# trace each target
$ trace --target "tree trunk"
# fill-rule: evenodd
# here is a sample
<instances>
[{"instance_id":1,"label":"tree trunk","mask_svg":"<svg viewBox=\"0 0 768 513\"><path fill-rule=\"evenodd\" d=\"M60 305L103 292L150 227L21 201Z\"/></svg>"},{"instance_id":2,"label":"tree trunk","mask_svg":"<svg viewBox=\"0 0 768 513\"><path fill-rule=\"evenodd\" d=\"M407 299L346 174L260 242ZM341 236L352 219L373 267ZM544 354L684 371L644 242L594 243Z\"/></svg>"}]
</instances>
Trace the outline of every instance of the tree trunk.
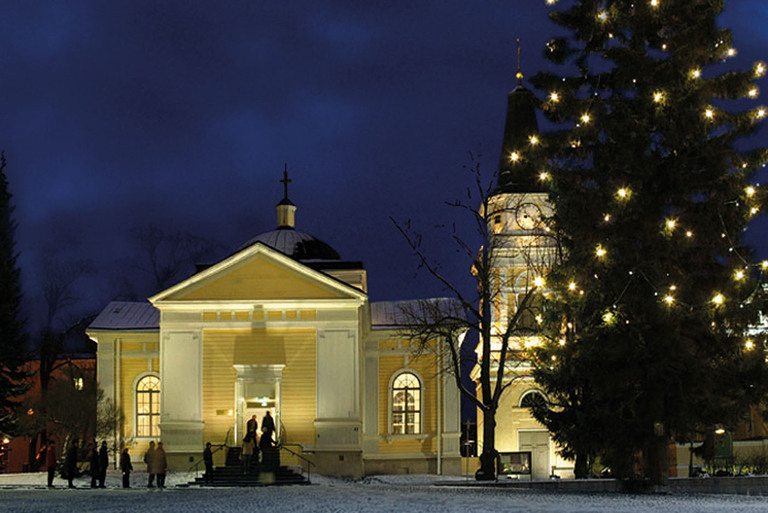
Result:
<instances>
[{"instance_id":1,"label":"tree trunk","mask_svg":"<svg viewBox=\"0 0 768 513\"><path fill-rule=\"evenodd\" d=\"M574 475L576 479L585 479L589 478L589 459L587 455L583 454L577 454L575 459L574 470Z\"/></svg>"},{"instance_id":2,"label":"tree trunk","mask_svg":"<svg viewBox=\"0 0 768 513\"><path fill-rule=\"evenodd\" d=\"M655 436L649 441L644 460L646 467L645 474L648 478L651 485L664 486L668 484L669 472L668 446L666 437L662 436Z\"/></svg>"},{"instance_id":3,"label":"tree trunk","mask_svg":"<svg viewBox=\"0 0 768 513\"><path fill-rule=\"evenodd\" d=\"M497 453L495 447L495 409L483 409L483 448L479 458L480 460L480 468L475 475L477 481L487 481L496 479L496 467Z\"/></svg>"}]
</instances>

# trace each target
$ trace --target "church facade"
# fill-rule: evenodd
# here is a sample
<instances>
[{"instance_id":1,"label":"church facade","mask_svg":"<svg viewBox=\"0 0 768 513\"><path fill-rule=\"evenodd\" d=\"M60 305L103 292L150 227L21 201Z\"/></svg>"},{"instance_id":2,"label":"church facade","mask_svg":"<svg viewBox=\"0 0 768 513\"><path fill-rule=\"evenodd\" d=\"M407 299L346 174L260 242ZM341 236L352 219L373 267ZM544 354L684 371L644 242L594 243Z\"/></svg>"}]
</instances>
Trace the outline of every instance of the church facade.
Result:
<instances>
[{"instance_id":1,"label":"church facade","mask_svg":"<svg viewBox=\"0 0 768 513\"><path fill-rule=\"evenodd\" d=\"M360 263L342 260L333 248L312 236L295 229L295 207L289 200L286 196L278 205L278 229L258 236L230 256L143 302L111 302L93 322L86 333L98 344L97 363L99 385L124 415L121 438L138 461L151 441L163 441L171 469L188 470L199 460L205 443L237 447L244 437L246 422L255 415L260 426L267 411L275 419L276 441L314 463L314 473L353 477L384 473L461 473L459 450L460 426L458 392L449 377L441 375L436 355L418 353L398 323L400 303L372 303L368 301L366 272ZM223 464L226 450L215 454L217 466Z\"/></svg>"}]
</instances>

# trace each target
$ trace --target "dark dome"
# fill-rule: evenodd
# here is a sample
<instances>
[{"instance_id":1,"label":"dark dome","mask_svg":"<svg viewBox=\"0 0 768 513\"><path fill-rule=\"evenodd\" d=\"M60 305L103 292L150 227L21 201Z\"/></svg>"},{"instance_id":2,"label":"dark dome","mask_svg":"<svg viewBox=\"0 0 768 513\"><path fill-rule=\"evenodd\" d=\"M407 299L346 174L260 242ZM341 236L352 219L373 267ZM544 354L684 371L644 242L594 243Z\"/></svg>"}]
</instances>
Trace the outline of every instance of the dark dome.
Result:
<instances>
[{"instance_id":1,"label":"dark dome","mask_svg":"<svg viewBox=\"0 0 768 513\"><path fill-rule=\"evenodd\" d=\"M284 227L273 231L263 233L248 241L240 248L241 250L252 245L257 242L261 242L297 260L340 260L340 256L331 246L307 233L298 231L292 228Z\"/></svg>"}]
</instances>

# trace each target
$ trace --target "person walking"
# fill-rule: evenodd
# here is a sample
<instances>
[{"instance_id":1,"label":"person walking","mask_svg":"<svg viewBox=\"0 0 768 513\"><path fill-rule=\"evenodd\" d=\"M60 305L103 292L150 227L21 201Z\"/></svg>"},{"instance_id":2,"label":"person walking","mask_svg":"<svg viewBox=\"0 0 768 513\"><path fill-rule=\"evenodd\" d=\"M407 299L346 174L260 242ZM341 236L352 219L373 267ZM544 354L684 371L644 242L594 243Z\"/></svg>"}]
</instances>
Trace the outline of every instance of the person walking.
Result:
<instances>
[{"instance_id":1,"label":"person walking","mask_svg":"<svg viewBox=\"0 0 768 513\"><path fill-rule=\"evenodd\" d=\"M252 418L247 422L246 434L252 434L253 438L254 436L255 438L258 427L257 416L252 414Z\"/></svg>"},{"instance_id":2,"label":"person walking","mask_svg":"<svg viewBox=\"0 0 768 513\"><path fill-rule=\"evenodd\" d=\"M90 460L91 488L97 488L97 481L100 477L101 470L100 469L100 459L98 449L95 440L91 449Z\"/></svg>"},{"instance_id":3,"label":"person walking","mask_svg":"<svg viewBox=\"0 0 768 513\"><path fill-rule=\"evenodd\" d=\"M54 440L49 440L47 445L46 454L47 481L47 485L49 488L53 488L53 483L55 472L57 465L57 459L56 448Z\"/></svg>"},{"instance_id":4,"label":"person walking","mask_svg":"<svg viewBox=\"0 0 768 513\"><path fill-rule=\"evenodd\" d=\"M158 488L164 489L167 471L167 458L163 447L163 443L159 442L154 455L154 462L155 466L153 472L155 472L157 476L157 482Z\"/></svg>"},{"instance_id":5,"label":"person walking","mask_svg":"<svg viewBox=\"0 0 768 513\"><path fill-rule=\"evenodd\" d=\"M76 488L73 484L73 480L76 476L77 470L78 448L78 441L73 439L67 451L65 462L65 469L69 488Z\"/></svg>"},{"instance_id":6,"label":"person walking","mask_svg":"<svg viewBox=\"0 0 768 513\"><path fill-rule=\"evenodd\" d=\"M152 463L154 458L155 450L155 441L150 441L148 450L145 453L143 459L144 463L147 465L148 481L147 488L154 488L155 473L153 473L153 467Z\"/></svg>"},{"instance_id":7,"label":"person walking","mask_svg":"<svg viewBox=\"0 0 768 513\"><path fill-rule=\"evenodd\" d=\"M203 459L205 467L205 471L204 480L206 484L212 484L214 476L213 463L213 458L211 448L211 443L207 442L206 446L203 453Z\"/></svg>"},{"instance_id":8,"label":"person walking","mask_svg":"<svg viewBox=\"0 0 768 513\"><path fill-rule=\"evenodd\" d=\"M262 435L266 433L271 440L272 435L275 431L275 427L274 420L271 416L270 412L267 411L262 421Z\"/></svg>"},{"instance_id":9,"label":"person walking","mask_svg":"<svg viewBox=\"0 0 768 513\"><path fill-rule=\"evenodd\" d=\"M99 488L105 488L105 481L109 462L107 442L103 440L101 446L99 450Z\"/></svg>"},{"instance_id":10,"label":"person walking","mask_svg":"<svg viewBox=\"0 0 768 513\"><path fill-rule=\"evenodd\" d=\"M252 459L254 452L255 446L256 446L254 438L255 435L252 435L249 431L246 435L243 441L243 473L245 474L249 473L251 469Z\"/></svg>"},{"instance_id":11,"label":"person walking","mask_svg":"<svg viewBox=\"0 0 768 513\"><path fill-rule=\"evenodd\" d=\"M122 484L123 488L130 488L130 473L133 469L129 452L128 448L126 446L121 454L120 461L120 469L122 473Z\"/></svg>"}]
</instances>

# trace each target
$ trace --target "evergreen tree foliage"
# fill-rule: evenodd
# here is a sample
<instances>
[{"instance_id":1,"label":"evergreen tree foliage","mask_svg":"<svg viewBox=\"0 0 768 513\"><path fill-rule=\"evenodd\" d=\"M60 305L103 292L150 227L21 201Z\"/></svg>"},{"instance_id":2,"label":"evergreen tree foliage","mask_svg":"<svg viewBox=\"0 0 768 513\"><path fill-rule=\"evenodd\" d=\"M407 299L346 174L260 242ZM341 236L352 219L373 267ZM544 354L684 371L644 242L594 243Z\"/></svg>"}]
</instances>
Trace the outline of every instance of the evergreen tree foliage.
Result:
<instances>
[{"instance_id":1,"label":"evergreen tree foliage","mask_svg":"<svg viewBox=\"0 0 768 513\"><path fill-rule=\"evenodd\" d=\"M732 71L726 61L735 54L730 31L717 27L717 18L724 8L724 0L563 0L547 0L553 5L552 20L571 33L569 37L549 41L545 53L562 73L540 73L531 80L540 93L545 117L558 128L522 155L547 168L555 216L549 221L564 250L546 285L553 291L545 305L546 342L536 352L535 378L549 392L549 404L534 409L534 415L551 430L566 456L576 459L577 474L586 475L587 462L599 457L619 477L643 477L662 484L667 476L669 442L693 440L715 426L732 427L766 392L765 342L748 329L757 322L767 264L754 264L752 252L740 240L747 225L766 205L766 193L755 184L755 174L768 160L767 150L744 150L767 111L754 103L759 94L756 82L766 72L764 62L743 71Z\"/></svg>"},{"instance_id":2,"label":"evergreen tree foliage","mask_svg":"<svg viewBox=\"0 0 768 513\"><path fill-rule=\"evenodd\" d=\"M27 359L27 339L20 311L21 303L20 273L17 263L17 255L15 251L15 234L16 224L13 218L13 208L5 172L6 160L3 153L0 157L0 432L12 434L15 424L15 409L18 403L17 398L29 388L26 383L28 375L22 368Z\"/></svg>"}]
</instances>

